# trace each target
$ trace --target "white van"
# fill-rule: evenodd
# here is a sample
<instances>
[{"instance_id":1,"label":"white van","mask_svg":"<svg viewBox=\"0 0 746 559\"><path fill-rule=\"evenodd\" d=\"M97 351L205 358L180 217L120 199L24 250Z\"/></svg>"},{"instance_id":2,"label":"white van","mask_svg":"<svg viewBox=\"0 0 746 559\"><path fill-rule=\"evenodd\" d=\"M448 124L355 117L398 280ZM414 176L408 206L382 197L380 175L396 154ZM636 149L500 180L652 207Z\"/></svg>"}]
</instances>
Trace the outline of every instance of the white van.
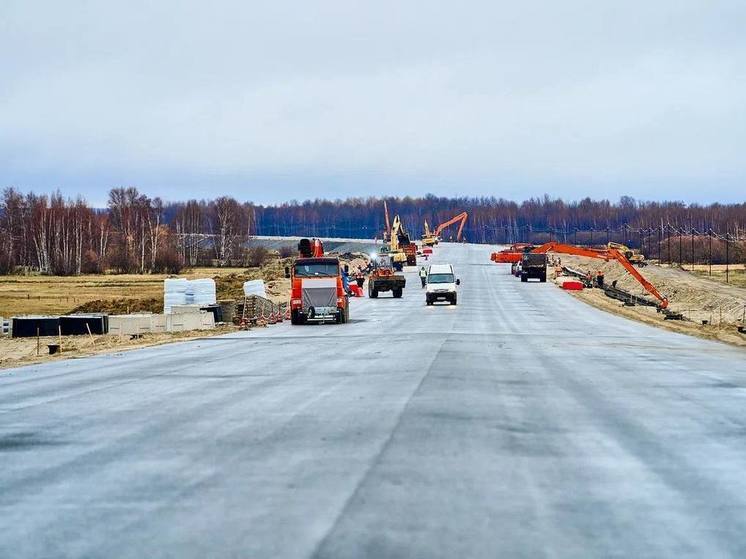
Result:
<instances>
[{"instance_id":1,"label":"white van","mask_svg":"<svg viewBox=\"0 0 746 559\"><path fill-rule=\"evenodd\" d=\"M457 305L457 286L460 285L460 280L455 278L455 274L452 265L448 264L434 264L429 267L428 272L426 286L426 301L427 305L431 305L436 301L447 301L453 305Z\"/></svg>"}]
</instances>

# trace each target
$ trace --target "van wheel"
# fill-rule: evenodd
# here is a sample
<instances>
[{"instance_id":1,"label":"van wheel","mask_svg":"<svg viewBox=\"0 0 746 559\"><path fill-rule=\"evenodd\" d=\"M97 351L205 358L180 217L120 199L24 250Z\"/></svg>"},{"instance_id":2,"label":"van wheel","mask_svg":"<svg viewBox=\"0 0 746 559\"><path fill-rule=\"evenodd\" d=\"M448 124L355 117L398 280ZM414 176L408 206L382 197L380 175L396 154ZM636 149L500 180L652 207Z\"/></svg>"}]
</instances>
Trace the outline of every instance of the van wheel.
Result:
<instances>
[{"instance_id":1,"label":"van wheel","mask_svg":"<svg viewBox=\"0 0 746 559\"><path fill-rule=\"evenodd\" d=\"M457 297L455 296L454 295L450 302L452 306L457 304Z\"/></svg>"}]
</instances>

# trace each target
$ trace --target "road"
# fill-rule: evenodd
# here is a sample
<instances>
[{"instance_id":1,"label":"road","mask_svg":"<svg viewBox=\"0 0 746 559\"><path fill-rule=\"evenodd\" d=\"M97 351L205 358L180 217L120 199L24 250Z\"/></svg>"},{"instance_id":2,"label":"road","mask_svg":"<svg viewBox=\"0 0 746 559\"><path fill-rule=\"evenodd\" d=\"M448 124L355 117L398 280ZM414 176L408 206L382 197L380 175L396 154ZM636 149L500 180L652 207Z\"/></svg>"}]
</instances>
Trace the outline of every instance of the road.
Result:
<instances>
[{"instance_id":1,"label":"road","mask_svg":"<svg viewBox=\"0 0 746 559\"><path fill-rule=\"evenodd\" d=\"M359 557L744 557L746 550L746 351L649 327L593 309L550 284L523 284L489 261L489 247L441 245L436 260L453 262L462 281L459 305L427 307L414 272L402 299L353 300L351 324L293 327L287 323L252 332L6 371L0 377L0 557L252 558Z\"/></svg>"}]
</instances>

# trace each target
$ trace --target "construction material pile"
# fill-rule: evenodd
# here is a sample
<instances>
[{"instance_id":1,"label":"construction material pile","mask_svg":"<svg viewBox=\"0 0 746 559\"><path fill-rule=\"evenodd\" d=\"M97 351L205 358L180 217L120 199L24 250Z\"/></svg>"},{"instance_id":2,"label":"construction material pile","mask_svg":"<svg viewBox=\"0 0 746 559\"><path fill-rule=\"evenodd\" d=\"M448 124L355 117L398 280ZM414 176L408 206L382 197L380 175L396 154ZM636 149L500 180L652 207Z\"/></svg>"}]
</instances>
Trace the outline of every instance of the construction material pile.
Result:
<instances>
[{"instance_id":1,"label":"construction material pile","mask_svg":"<svg viewBox=\"0 0 746 559\"><path fill-rule=\"evenodd\" d=\"M171 314L173 307L179 305L196 305L200 306L216 304L216 285L214 279L209 278L189 280L182 278L169 278L164 280L164 304L163 306L164 314Z\"/></svg>"}]
</instances>

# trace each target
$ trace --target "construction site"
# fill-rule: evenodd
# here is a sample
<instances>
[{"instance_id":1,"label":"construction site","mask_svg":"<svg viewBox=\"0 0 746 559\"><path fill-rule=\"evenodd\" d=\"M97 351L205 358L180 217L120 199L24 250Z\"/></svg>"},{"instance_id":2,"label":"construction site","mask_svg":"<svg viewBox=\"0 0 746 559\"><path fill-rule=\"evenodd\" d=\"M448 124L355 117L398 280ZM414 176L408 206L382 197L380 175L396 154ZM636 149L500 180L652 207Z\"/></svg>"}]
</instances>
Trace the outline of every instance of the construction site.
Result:
<instances>
[{"instance_id":1,"label":"construction site","mask_svg":"<svg viewBox=\"0 0 746 559\"><path fill-rule=\"evenodd\" d=\"M248 556L354 556L357 542L378 535L455 530L471 535L460 556L498 536L510 550L540 551L515 534L540 527L545 514L507 515L503 509L584 510L579 542L594 542L602 554L623 548L626 556L645 556L650 543L608 534L601 539L586 513L616 523L615 512L600 513L593 504L631 479L649 480L626 488L624 498L646 508L646 522L665 523L683 535L702 511L680 507L680 491L668 492L682 461L699 481L686 489L697 503L722 486L740 487L743 462L731 459L732 424L741 415L744 363L744 315L746 289L658 262L622 244L578 245L553 241L496 246L466 243L463 235L470 215L462 211L414 235L391 204L383 203L385 229L372 240L256 237L249 242L267 252L259 267L200 269L178 276L14 277L0 284L5 333L0 339L0 407L10 416L12 429L0 438L6 503L1 508L8 524L46 533L44 540L21 538L11 531L0 537L0 550L13 548L20 556L46 556L53 547L64 555L148 555L145 542L156 541L174 556L208 556L214 548L239 549ZM722 493L718 540L740 546L746 490ZM690 404L703 394L720 394L718 408ZM574 491L536 493L538 480L550 487L570 485ZM475 515L491 519L488 531L474 530ZM447 489L453 479L471 480L456 491ZM194 530L170 532L168 527L186 523ZM705 433L681 425L710 424ZM65 506L65 522L50 512ZM68 538L69 530L86 532L85 538ZM649 452L650 445L666 445L666 452ZM702 465L717 459L717 474ZM134 486L143 488L142 497L131 497ZM660 488L648 475L664 476ZM308 529L311 516L322 528ZM660 550L672 544L658 537ZM700 549L714 545L706 536Z\"/></svg>"},{"instance_id":2,"label":"construction site","mask_svg":"<svg viewBox=\"0 0 746 559\"><path fill-rule=\"evenodd\" d=\"M197 268L184 277L115 275L56 279L43 276L17 276L0 282L0 313L12 318L4 319L0 367L121 350L276 324L288 319L296 325L307 322L300 283L290 272L298 258L286 255L296 251L307 265L311 258L329 258L338 280L334 297L346 300L351 296L375 298L388 292L401 299L406 285L403 267L425 266L447 231L454 242L461 242L468 215L465 211L431 228L426 219L420 239L412 238L398 215L391 216L384 200L385 228L379 240L303 240L299 238L254 238L248 250L260 250L267 255L257 268ZM740 285L745 265L715 266L715 280L710 266L683 268L648 258L639 250L617 243L591 246L552 242L537 245L522 243L497 248L490 257L495 264L508 264L510 273L524 282L550 280L576 298L603 310L670 330L739 345L746 343L746 286ZM61 322L78 321L72 333L59 326ZM340 315L349 320L349 306L345 303ZM201 285L208 293L195 295L195 285ZM726 271L728 284L721 278Z\"/></svg>"}]
</instances>

